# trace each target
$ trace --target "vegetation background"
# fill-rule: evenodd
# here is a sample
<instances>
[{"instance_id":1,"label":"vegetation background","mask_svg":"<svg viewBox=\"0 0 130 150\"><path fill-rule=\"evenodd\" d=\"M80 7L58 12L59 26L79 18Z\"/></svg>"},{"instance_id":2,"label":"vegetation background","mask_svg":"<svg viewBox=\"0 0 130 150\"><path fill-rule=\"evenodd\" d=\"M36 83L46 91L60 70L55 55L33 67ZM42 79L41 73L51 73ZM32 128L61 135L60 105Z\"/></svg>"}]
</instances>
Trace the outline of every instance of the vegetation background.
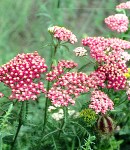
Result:
<instances>
[{"instance_id":1,"label":"vegetation background","mask_svg":"<svg viewBox=\"0 0 130 150\"><path fill-rule=\"evenodd\" d=\"M40 53L47 59L49 51L48 47L42 47L48 42L49 38L47 31L48 26L56 25L63 26L71 30L80 39L86 34L90 36L97 36L95 35L101 36L109 34L109 29L105 26L103 21L106 16L112 14L115 9L115 6L122 1L116 0L86 0L38 0L0 0L0 57L0 65L7 62L11 59L17 54L23 52L31 52L36 50ZM77 45L81 45L80 40Z\"/></svg>"},{"instance_id":2,"label":"vegetation background","mask_svg":"<svg viewBox=\"0 0 130 150\"><path fill-rule=\"evenodd\" d=\"M36 50L44 57L48 64L49 62L50 48L46 46L46 45L50 39L50 37L47 30L49 26L56 25L65 27L70 30L78 37L79 41L76 46L81 46L81 38L87 35L90 36L104 36L109 37L110 35L115 37L119 34L114 34L105 26L104 22L104 18L115 13L115 6L121 2L125 2L122 0L0 0L0 65L1 65L7 62L19 53L26 52L33 52ZM33 123L32 126L40 123L42 116L38 116L42 103L40 103L34 110L32 109L29 113L29 117L28 119L30 124ZM76 62L80 62L79 67L87 61L76 58L74 55L70 55L75 47L70 45L69 47L72 51L68 53L67 51L63 51L59 54L60 58L67 59L71 60L72 59L76 61ZM26 132L24 135L25 139L31 137L29 125L27 128L22 128L21 135ZM28 148L30 144L25 142L23 137L23 141L17 143L19 148L23 144L23 150L27 150L27 146ZM8 110L9 104L3 108L1 104L4 100L4 98L0 103L0 114L4 111ZM130 135L129 127L127 125L127 129L123 131L125 135ZM32 105L31 108L35 105L32 101ZM30 141L31 144L37 141ZM127 150L127 146L125 149L122 148L122 150ZM91 66L88 70L89 71L91 70ZM38 118L35 121L34 118ZM8 142L7 138L6 140L7 144ZM34 127L36 132L35 125ZM0 84L0 88L2 87ZM13 119L15 119L15 115ZM127 143L129 150L129 146Z\"/></svg>"}]
</instances>

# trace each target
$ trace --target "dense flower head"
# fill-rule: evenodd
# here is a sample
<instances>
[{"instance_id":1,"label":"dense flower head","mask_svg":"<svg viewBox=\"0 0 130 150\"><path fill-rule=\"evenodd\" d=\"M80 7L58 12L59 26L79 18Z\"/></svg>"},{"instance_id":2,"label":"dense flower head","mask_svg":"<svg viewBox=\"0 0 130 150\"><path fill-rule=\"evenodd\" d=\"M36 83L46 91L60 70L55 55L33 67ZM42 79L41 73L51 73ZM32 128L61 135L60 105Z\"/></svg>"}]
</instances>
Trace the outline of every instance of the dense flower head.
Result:
<instances>
[{"instance_id":1,"label":"dense flower head","mask_svg":"<svg viewBox=\"0 0 130 150\"><path fill-rule=\"evenodd\" d=\"M91 108L95 110L96 114L98 114L100 112L104 114L110 109L111 111L113 108L114 104L112 100L107 96L108 95L103 92L99 90L95 90L97 91L94 91L90 94L92 94L91 97L91 102L89 106L89 108Z\"/></svg>"},{"instance_id":2,"label":"dense flower head","mask_svg":"<svg viewBox=\"0 0 130 150\"><path fill-rule=\"evenodd\" d=\"M80 113L80 117L83 118L84 122L87 123L87 126L90 126L96 121L97 117L97 116L94 110L89 108L85 109L87 108L83 109Z\"/></svg>"},{"instance_id":3,"label":"dense flower head","mask_svg":"<svg viewBox=\"0 0 130 150\"><path fill-rule=\"evenodd\" d=\"M104 83L106 79L106 74L103 72L99 70L95 70L97 71L92 72L88 77L87 83L88 87L93 88L98 88L98 86L103 87L105 87L105 83Z\"/></svg>"},{"instance_id":4,"label":"dense flower head","mask_svg":"<svg viewBox=\"0 0 130 150\"><path fill-rule=\"evenodd\" d=\"M115 7L118 9L130 9L130 1L125 2L127 3L121 3Z\"/></svg>"},{"instance_id":5,"label":"dense flower head","mask_svg":"<svg viewBox=\"0 0 130 150\"><path fill-rule=\"evenodd\" d=\"M87 50L83 47L78 47L73 50L75 52L76 56L83 56L87 55Z\"/></svg>"},{"instance_id":6,"label":"dense flower head","mask_svg":"<svg viewBox=\"0 0 130 150\"><path fill-rule=\"evenodd\" d=\"M125 65L122 61L116 62L117 61L113 62L115 61L110 62L112 61L108 62L106 62L108 63L101 66L99 66L98 71L103 72L105 73L107 84L107 88L112 88L116 90L124 89L126 85L126 77L124 75L125 72L126 74L127 70L126 63Z\"/></svg>"},{"instance_id":7,"label":"dense flower head","mask_svg":"<svg viewBox=\"0 0 130 150\"><path fill-rule=\"evenodd\" d=\"M57 66L53 66L52 68L52 72L51 70L50 72L46 74L46 79L50 81L52 81L59 78L59 76L63 74L64 73L64 69L72 69L78 66L78 64L73 61L64 60L60 60L62 61L59 61Z\"/></svg>"},{"instance_id":8,"label":"dense flower head","mask_svg":"<svg viewBox=\"0 0 130 150\"><path fill-rule=\"evenodd\" d=\"M122 32L126 32L128 29L129 20L127 16L124 14L114 14L116 15L112 15L106 18L105 17L105 22L109 29L111 29L113 31Z\"/></svg>"},{"instance_id":9,"label":"dense flower head","mask_svg":"<svg viewBox=\"0 0 130 150\"><path fill-rule=\"evenodd\" d=\"M71 43L72 44L73 44L78 41L77 40L77 39L75 35L69 30L64 27L54 26L49 28L48 27L48 31L54 35L54 37L61 41L67 41Z\"/></svg>"},{"instance_id":10,"label":"dense flower head","mask_svg":"<svg viewBox=\"0 0 130 150\"><path fill-rule=\"evenodd\" d=\"M38 81L38 83L36 83L33 81L37 79L39 80L42 73L46 72L47 71L47 67L45 63L45 61L37 52L33 52L35 53L19 54L16 57L6 64L0 67L0 81L4 83L7 86L11 88L12 92L11 96L10 94L10 99L17 99L20 101L28 100L31 99L35 100L36 99L38 94L40 94L40 92L44 92L47 90L45 90L42 82Z\"/></svg>"},{"instance_id":11,"label":"dense flower head","mask_svg":"<svg viewBox=\"0 0 130 150\"><path fill-rule=\"evenodd\" d=\"M67 72L66 74L65 74L57 80L58 81L54 83L53 87L49 90L48 95L48 96L51 100L54 105L63 106L68 106L70 102L72 104L76 103L75 102L73 98L72 100L72 98L76 97L80 95L80 93L83 93L88 92L89 88L87 86L87 82L88 76L86 74L82 73Z\"/></svg>"},{"instance_id":12,"label":"dense flower head","mask_svg":"<svg viewBox=\"0 0 130 150\"><path fill-rule=\"evenodd\" d=\"M121 52L124 52L125 49L130 49L130 42L128 41L127 41L120 39L116 38L112 38L96 37L88 37L82 40L82 43L84 46L88 46L90 49L90 53L91 57L95 59L99 62L103 62L102 61L106 62L109 58L114 57L118 59L121 55Z\"/></svg>"}]
</instances>

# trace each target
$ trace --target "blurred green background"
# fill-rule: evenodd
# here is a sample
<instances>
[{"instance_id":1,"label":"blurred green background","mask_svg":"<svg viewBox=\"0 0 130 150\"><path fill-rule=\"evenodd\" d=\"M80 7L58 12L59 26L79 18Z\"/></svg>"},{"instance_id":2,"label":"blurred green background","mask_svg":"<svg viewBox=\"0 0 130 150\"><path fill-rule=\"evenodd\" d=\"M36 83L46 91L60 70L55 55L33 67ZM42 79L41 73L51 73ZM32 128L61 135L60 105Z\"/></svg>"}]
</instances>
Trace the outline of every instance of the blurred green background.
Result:
<instances>
[{"instance_id":1,"label":"blurred green background","mask_svg":"<svg viewBox=\"0 0 130 150\"><path fill-rule=\"evenodd\" d=\"M36 50L47 60L49 52L49 48L43 46L48 43L49 37L47 30L48 26L56 25L63 26L71 30L78 38L80 42L76 46L81 46L81 38L85 35L94 36L98 35L101 36L109 34L109 29L107 29L103 22L104 18L114 13L116 5L122 1L116 0L106 0L108 1L102 0L65 0L0 0L0 65L4 64L15 56L19 53L24 52L32 52ZM63 54L65 58L71 56ZM75 47L71 46L70 48L72 49Z\"/></svg>"}]
</instances>

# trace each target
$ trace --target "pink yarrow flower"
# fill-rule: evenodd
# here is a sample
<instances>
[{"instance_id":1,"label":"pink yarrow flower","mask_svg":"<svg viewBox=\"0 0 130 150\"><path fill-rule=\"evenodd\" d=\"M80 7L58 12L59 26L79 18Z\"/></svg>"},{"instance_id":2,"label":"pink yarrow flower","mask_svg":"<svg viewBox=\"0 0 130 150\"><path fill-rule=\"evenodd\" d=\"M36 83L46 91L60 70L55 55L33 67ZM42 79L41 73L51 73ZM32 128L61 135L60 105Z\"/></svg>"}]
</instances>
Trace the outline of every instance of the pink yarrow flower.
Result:
<instances>
[{"instance_id":1,"label":"pink yarrow flower","mask_svg":"<svg viewBox=\"0 0 130 150\"><path fill-rule=\"evenodd\" d=\"M11 88L12 92L12 93L9 98L10 98L11 100L16 99L20 101L29 100L31 99L34 100L38 97L36 96L42 92L45 93L46 91L42 82L39 81L40 79L41 74L46 72L47 70L47 66L46 66L44 58L42 58L37 52L33 52L35 53L19 54L16 57L6 64L0 67L0 81L4 83L7 86ZM38 79L38 83L33 81L37 79Z\"/></svg>"},{"instance_id":2,"label":"pink yarrow flower","mask_svg":"<svg viewBox=\"0 0 130 150\"><path fill-rule=\"evenodd\" d=\"M48 30L48 31L54 35L54 37L61 41L67 41L71 43L71 44L75 44L73 43L77 42L77 39L75 35L69 30L64 27L54 26L53 27L49 27Z\"/></svg>"},{"instance_id":3,"label":"pink yarrow flower","mask_svg":"<svg viewBox=\"0 0 130 150\"><path fill-rule=\"evenodd\" d=\"M121 56L121 52L124 52L125 49L130 49L130 42L128 41L123 40L116 38L112 38L96 37L88 37L84 39L82 39L82 43L84 46L88 46L90 49L90 53L91 57L95 59L99 62L105 61L103 62L105 62L111 58L114 57L114 61L115 59L119 59Z\"/></svg>"},{"instance_id":4,"label":"pink yarrow flower","mask_svg":"<svg viewBox=\"0 0 130 150\"><path fill-rule=\"evenodd\" d=\"M78 64L73 61L64 60L60 60L62 61L59 61L57 66L53 66L52 68L52 72L51 70L50 72L46 74L46 80L51 81L53 81L59 78L59 75L60 77L63 73L64 75L64 69L72 69L78 66Z\"/></svg>"},{"instance_id":5,"label":"pink yarrow flower","mask_svg":"<svg viewBox=\"0 0 130 150\"><path fill-rule=\"evenodd\" d=\"M89 88L93 88L97 89L98 87L99 86L103 88L104 86L105 88L105 83L104 83L106 79L106 74L103 72L99 70L95 70L97 71L91 73L88 77L87 84Z\"/></svg>"},{"instance_id":6,"label":"pink yarrow flower","mask_svg":"<svg viewBox=\"0 0 130 150\"><path fill-rule=\"evenodd\" d=\"M109 110L115 109L113 108L114 104L113 101L107 96L108 95L104 93L104 92L96 90L97 91L93 91L91 97L91 102L89 106L89 108L91 108L95 110L96 114L100 113L100 112L104 114Z\"/></svg>"},{"instance_id":7,"label":"pink yarrow flower","mask_svg":"<svg viewBox=\"0 0 130 150\"><path fill-rule=\"evenodd\" d=\"M124 73L128 72L127 71L127 67L126 64L122 61L117 61L119 62L113 61L108 61L107 64L105 64L101 66L99 66L97 70L98 72L102 72L105 73L106 78L107 88L113 88L115 90L125 89L126 85L126 76L125 78Z\"/></svg>"},{"instance_id":8,"label":"pink yarrow flower","mask_svg":"<svg viewBox=\"0 0 130 150\"><path fill-rule=\"evenodd\" d=\"M124 14L114 14L116 15L112 15L106 18L105 17L105 22L109 29L111 29L113 31L122 32L126 32L128 29L129 20L127 16Z\"/></svg>"},{"instance_id":9,"label":"pink yarrow flower","mask_svg":"<svg viewBox=\"0 0 130 150\"><path fill-rule=\"evenodd\" d=\"M77 73L71 72L73 73L68 72L65 74L57 80L58 81L54 83L52 87L49 91L47 96L50 98L53 104L53 105L64 106L69 106L67 105L72 104L72 106L75 102L74 98L78 97L81 93L84 93L89 91L89 88L87 86L87 82L88 76L86 74L82 73Z\"/></svg>"},{"instance_id":10,"label":"pink yarrow flower","mask_svg":"<svg viewBox=\"0 0 130 150\"><path fill-rule=\"evenodd\" d=\"M118 9L130 9L130 1L125 2L127 3L121 3L115 7Z\"/></svg>"}]
</instances>

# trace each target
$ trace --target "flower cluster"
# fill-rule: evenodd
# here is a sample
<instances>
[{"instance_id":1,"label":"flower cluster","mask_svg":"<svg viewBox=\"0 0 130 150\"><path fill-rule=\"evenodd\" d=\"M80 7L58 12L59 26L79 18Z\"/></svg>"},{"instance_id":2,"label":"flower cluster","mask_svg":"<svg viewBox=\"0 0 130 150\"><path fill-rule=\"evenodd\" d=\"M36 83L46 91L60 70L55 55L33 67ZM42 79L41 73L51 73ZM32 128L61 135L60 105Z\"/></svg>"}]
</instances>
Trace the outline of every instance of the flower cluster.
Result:
<instances>
[{"instance_id":1,"label":"flower cluster","mask_svg":"<svg viewBox=\"0 0 130 150\"><path fill-rule=\"evenodd\" d=\"M84 122L87 123L87 126L91 126L96 120L96 115L95 111L89 108L87 110L86 108L84 109L80 112L80 117L83 118Z\"/></svg>"},{"instance_id":2,"label":"flower cluster","mask_svg":"<svg viewBox=\"0 0 130 150\"><path fill-rule=\"evenodd\" d=\"M118 9L130 9L130 1L125 2L127 3L121 3L115 7Z\"/></svg>"},{"instance_id":3,"label":"flower cluster","mask_svg":"<svg viewBox=\"0 0 130 150\"><path fill-rule=\"evenodd\" d=\"M93 88L98 88L98 86L103 87L105 87L105 83L104 83L106 79L106 74L103 72L99 70L95 70L97 71L92 72L88 77L87 83L88 87Z\"/></svg>"},{"instance_id":4,"label":"flower cluster","mask_svg":"<svg viewBox=\"0 0 130 150\"><path fill-rule=\"evenodd\" d=\"M127 68L125 64L119 61L120 62L113 62L115 61L111 62L111 60L109 63L105 64L104 65L99 67L98 70L98 71L103 72L105 73L107 84L107 88L112 88L116 90L124 89L126 85L126 76L125 78L124 73L128 72L127 71Z\"/></svg>"},{"instance_id":5,"label":"flower cluster","mask_svg":"<svg viewBox=\"0 0 130 150\"><path fill-rule=\"evenodd\" d=\"M100 91L96 90L98 91L93 91L91 97L91 102L89 106L89 108L91 108L95 110L96 114L98 114L100 112L104 114L110 109L111 111L113 108L114 103L113 102L104 92Z\"/></svg>"},{"instance_id":6,"label":"flower cluster","mask_svg":"<svg viewBox=\"0 0 130 150\"><path fill-rule=\"evenodd\" d=\"M88 76L86 74L82 73L73 73L67 72L67 73L57 80L58 81L54 83L53 87L49 90L48 95L48 96L51 100L54 105L63 106L67 106L70 104L68 103L74 104L75 102L75 100L71 98L74 97L76 97L80 95L80 93L88 92L89 88L87 86L87 82Z\"/></svg>"},{"instance_id":7,"label":"flower cluster","mask_svg":"<svg viewBox=\"0 0 130 150\"><path fill-rule=\"evenodd\" d=\"M2 82L7 86L11 88L12 92L11 96L10 94L10 99L17 99L20 101L28 100L32 99L34 100L36 99L38 94L40 94L40 92L44 92L47 90L45 90L42 82L35 83L34 80L39 79L40 79L40 75L45 72L46 72L47 68L45 61L37 52L33 52L35 53L19 54L16 57L6 64L0 67L0 82Z\"/></svg>"},{"instance_id":8,"label":"flower cluster","mask_svg":"<svg viewBox=\"0 0 130 150\"><path fill-rule=\"evenodd\" d=\"M87 50L83 47L78 47L73 50L75 52L76 56L83 56L87 55Z\"/></svg>"},{"instance_id":9,"label":"flower cluster","mask_svg":"<svg viewBox=\"0 0 130 150\"><path fill-rule=\"evenodd\" d=\"M54 26L52 27L51 27L47 30L51 33L54 34L54 37L61 41L67 41L71 43L71 44L75 44L73 43L77 42L77 39L75 35L69 30L64 27Z\"/></svg>"},{"instance_id":10,"label":"flower cluster","mask_svg":"<svg viewBox=\"0 0 130 150\"><path fill-rule=\"evenodd\" d=\"M105 17L105 22L108 27L109 28L113 31L122 32L126 32L128 30L128 26L129 22L128 17L124 14L114 14L116 15L112 15L106 18Z\"/></svg>"},{"instance_id":11,"label":"flower cluster","mask_svg":"<svg viewBox=\"0 0 130 150\"><path fill-rule=\"evenodd\" d=\"M78 66L78 64L72 61L64 60L60 60L62 61L59 61L57 66L53 66L52 70L53 68L53 70L46 74L46 80L51 81L52 81L59 78L59 76L63 74L64 73L64 69L72 69Z\"/></svg>"},{"instance_id":12,"label":"flower cluster","mask_svg":"<svg viewBox=\"0 0 130 150\"><path fill-rule=\"evenodd\" d=\"M91 57L95 59L99 62L105 61L103 62L105 62L111 58L111 57L115 57L116 59L120 58L121 54L121 52L122 52L126 49L130 49L130 42L128 41L123 40L116 38L112 38L96 37L88 37L82 40L82 44L85 46L88 46L90 49L90 53Z\"/></svg>"}]
</instances>

